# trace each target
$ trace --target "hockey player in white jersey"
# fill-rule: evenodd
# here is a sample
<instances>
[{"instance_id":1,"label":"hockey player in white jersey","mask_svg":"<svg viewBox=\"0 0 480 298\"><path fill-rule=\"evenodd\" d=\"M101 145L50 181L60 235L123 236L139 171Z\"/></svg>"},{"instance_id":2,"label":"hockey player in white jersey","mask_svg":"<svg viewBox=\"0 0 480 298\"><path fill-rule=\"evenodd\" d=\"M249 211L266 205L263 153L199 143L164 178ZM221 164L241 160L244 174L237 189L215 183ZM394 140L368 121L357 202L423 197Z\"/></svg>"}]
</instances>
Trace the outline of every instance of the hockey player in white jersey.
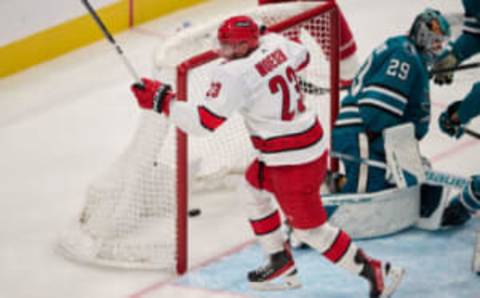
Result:
<instances>
[{"instance_id":1,"label":"hockey player in white jersey","mask_svg":"<svg viewBox=\"0 0 480 298\"><path fill-rule=\"evenodd\" d=\"M322 204L319 192L320 185L325 177L327 160L326 139L316 114L303 104L303 95L299 87L296 72L308 65L309 55L304 46L273 33L260 36L259 28L251 18L246 16L228 18L218 29L219 54L225 60L213 70L209 89L205 91L205 100L199 105L175 100L175 94L167 84L143 78L143 86L133 85L132 90L141 108L151 109L168 117L172 123L188 133L197 134L209 134L225 123L235 110L242 115L256 153L256 157L245 172L246 184L249 194L245 199L252 229L268 258L267 264L248 273L248 280L255 289L281 289L301 286L293 256L283 237L280 213L273 201L275 199L296 233L297 237L317 250L333 263L352 273L364 277L370 284L370 297L389 297L395 290L403 275L403 269L369 257L352 242L348 234L327 222L327 216Z\"/></svg>"}]
</instances>

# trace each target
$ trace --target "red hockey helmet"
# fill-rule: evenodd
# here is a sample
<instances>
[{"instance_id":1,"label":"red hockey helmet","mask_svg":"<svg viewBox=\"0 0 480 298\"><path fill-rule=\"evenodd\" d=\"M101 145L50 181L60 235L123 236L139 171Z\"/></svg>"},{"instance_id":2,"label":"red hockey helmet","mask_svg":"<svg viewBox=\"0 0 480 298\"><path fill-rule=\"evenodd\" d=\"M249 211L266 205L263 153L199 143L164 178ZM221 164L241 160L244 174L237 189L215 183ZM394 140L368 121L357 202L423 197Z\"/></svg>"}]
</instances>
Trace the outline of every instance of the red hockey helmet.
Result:
<instances>
[{"instance_id":1,"label":"red hockey helmet","mask_svg":"<svg viewBox=\"0 0 480 298\"><path fill-rule=\"evenodd\" d=\"M225 20L218 29L218 33L217 37L220 44L239 44L246 41L250 49L256 48L258 46L260 34L260 31L258 26L253 19L247 16L235 16Z\"/></svg>"}]
</instances>

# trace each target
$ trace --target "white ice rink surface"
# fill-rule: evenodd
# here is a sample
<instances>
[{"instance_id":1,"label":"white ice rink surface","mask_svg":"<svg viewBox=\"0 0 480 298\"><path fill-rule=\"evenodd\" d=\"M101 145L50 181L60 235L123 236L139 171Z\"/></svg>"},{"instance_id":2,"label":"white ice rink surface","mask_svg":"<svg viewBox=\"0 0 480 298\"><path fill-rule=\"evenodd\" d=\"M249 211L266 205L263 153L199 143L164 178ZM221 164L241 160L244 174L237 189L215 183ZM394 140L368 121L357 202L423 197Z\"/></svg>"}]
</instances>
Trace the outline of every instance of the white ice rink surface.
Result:
<instances>
[{"instance_id":1,"label":"white ice rink surface","mask_svg":"<svg viewBox=\"0 0 480 298\"><path fill-rule=\"evenodd\" d=\"M206 277L193 275L172 283L172 277L159 272L143 271L128 271L95 267L69 262L54 252L55 241L59 234L79 212L84 202L84 192L89 182L118 156L129 142L136 127L139 111L129 89L132 80L110 45L105 40L0 81L0 297L38 298L185 297L250 297L251 292L242 292L243 278L230 280L231 273L243 277L246 269L237 265L243 261L233 261L233 267L213 267L217 274L226 273L219 287L199 286ZM202 207L203 215L191 220L192 236L191 266L202 272L202 264L243 247L234 257L246 257L245 263L253 263L248 254L253 249L259 263L258 249L247 245L252 237L238 201L229 193L215 193L195 200L193 204ZM404 33L417 13L427 6L438 8L448 14L458 14L463 11L459 0L341 0L340 4L354 32L362 59L386 37ZM433 121L430 135L422 145L422 152L433 160L435 168L466 176L480 172L480 142L467 137L455 141L439 133L436 121L439 112L451 101L462 98L478 76L478 70L459 73L454 86L441 88L432 86ZM221 12L232 12L241 7L255 6L256 0L215 0L149 23L115 37L140 73L146 76L152 74L153 49L186 21L195 25ZM474 286L467 277L467 284L455 285L441 297L480 298L479 278ZM439 255L434 246L420 245L422 241L418 234L402 236L411 241L419 239L419 253L430 255ZM457 234L446 232L444 241L455 239L472 241L467 230ZM383 240L374 240L364 244L379 251L389 246ZM318 297L313 292L290 293L270 297ZM421 275L411 280L413 284L421 285L431 283L430 276ZM408 290L401 297L430 297L426 292L414 294ZM456 295L453 290L463 286L472 290ZM440 246L444 257L451 253L446 246ZM342 297L326 293L320 297ZM440 244L439 236L435 236L433 243ZM465 274L470 268L465 264L464 272L458 274ZM354 297L367 297L363 292ZM432 270L448 270L432 266ZM480 130L477 120L473 127ZM472 230L478 223L467 226ZM344 276L336 270L333 275ZM472 252L464 251L463 257ZM460 253L453 253L453 259Z\"/></svg>"}]
</instances>

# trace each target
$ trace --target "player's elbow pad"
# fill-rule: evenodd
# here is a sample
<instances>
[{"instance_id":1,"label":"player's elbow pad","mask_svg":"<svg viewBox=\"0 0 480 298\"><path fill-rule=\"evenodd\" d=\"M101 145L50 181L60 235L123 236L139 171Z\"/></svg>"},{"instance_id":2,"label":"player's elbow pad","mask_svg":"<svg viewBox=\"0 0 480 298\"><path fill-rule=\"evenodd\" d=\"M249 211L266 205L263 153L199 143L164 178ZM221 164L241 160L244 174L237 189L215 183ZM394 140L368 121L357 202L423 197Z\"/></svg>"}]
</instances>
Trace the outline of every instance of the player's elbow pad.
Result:
<instances>
[{"instance_id":1,"label":"player's elbow pad","mask_svg":"<svg viewBox=\"0 0 480 298\"><path fill-rule=\"evenodd\" d=\"M179 128L188 134L199 136L204 136L211 135L212 131L204 127L201 123L199 115L197 111L196 106L191 105L186 102L173 101L170 107L170 114L169 118L172 123Z\"/></svg>"}]
</instances>

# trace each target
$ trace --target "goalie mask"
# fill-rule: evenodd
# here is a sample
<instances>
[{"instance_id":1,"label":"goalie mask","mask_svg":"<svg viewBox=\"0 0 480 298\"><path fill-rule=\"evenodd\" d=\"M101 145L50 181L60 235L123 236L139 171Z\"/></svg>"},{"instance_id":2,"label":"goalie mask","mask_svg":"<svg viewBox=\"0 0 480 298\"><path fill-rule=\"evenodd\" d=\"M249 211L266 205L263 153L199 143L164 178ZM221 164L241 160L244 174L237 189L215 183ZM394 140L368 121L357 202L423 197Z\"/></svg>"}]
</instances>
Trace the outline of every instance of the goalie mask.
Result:
<instances>
[{"instance_id":1,"label":"goalie mask","mask_svg":"<svg viewBox=\"0 0 480 298\"><path fill-rule=\"evenodd\" d=\"M248 51L255 49L259 43L260 31L258 26L253 19L247 16L235 16L226 20L222 23L218 29L217 39L220 44L221 48L230 47L235 47L245 42L248 46Z\"/></svg>"},{"instance_id":2,"label":"goalie mask","mask_svg":"<svg viewBox=\"0 0 480 298\"><path fill-rule=\"evenodd\" d=\"M440 54L447 43L450 37L451 32L449 23L439 11L428 8L418 15L415 19L409 33L409 36L428 63L432 63Z\"/></svg>"}]
</instances>

